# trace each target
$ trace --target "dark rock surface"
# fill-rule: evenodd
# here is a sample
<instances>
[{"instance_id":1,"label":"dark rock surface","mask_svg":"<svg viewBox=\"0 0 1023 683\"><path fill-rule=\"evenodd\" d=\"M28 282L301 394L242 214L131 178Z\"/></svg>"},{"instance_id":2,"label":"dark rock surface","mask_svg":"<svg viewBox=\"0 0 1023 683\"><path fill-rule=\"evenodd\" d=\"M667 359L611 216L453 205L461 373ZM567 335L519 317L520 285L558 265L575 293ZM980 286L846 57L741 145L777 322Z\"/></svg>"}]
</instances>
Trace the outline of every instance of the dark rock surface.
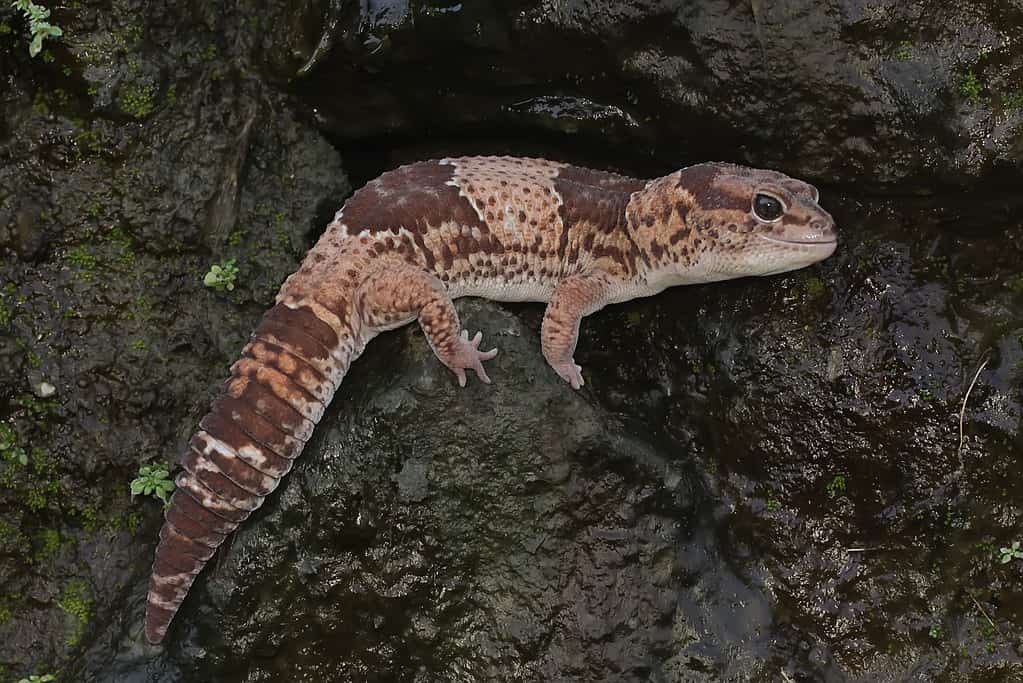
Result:
<instances>
[{"instance_id":1,"label":"dark rock surface","mask_svg":"<svg viewBox=\"0 0 1023 683\"><path fill-rule=\"evenodd\" d=\"M478 3L373 1L346 5L335 22L317 22L319 9L310 5L305 42L331 46L314 52L299 90L315 107L323 127L344 141L398 135L414 140L441 135L495 137L495 126L538 140L545 132L562 147L570 137L586 156L604 155L608 164L648 163L653 168L720 158L785 169L790 174L906 194L948 185L1020 187L1023 164L1023 5L1009 0L977 0L941 5L899 2L732 2L728 0L673 2L663 0Z\"/></svg>"},{"instance_id":2,"label":"dark rock surface","mask_svg":"<svg viewBox=\"0 0 1023 683\"><path fill-rule=\"evenodd\" d=\"M0 546L0 682L52 671L64 681L587 680L716 681L1014 681L1023 676L1023 561L1000 562L998 549L1022 538L1023 220L1020 80L1023 7L988 1L936 9L917 5L599 2L482 4L350 3L233 4L176 10L148 3L99 3L54 9L66 37L51 44L52 62L28 59L21 21L0 9L0 73ZM156 502L128 499L128 483L144 462L173 462L260 312L349 190L345 170L358 182L404 160L464 152L529 153L648 175L712 157L778 167L821 184L844 240L835 256L814 269L779 277L687 288L605 310L585 323L579 351L587 388L573 393L544 366L536 340L542 307L464 302L462 318L503 350L490 373L496 384L459 390L414 328L379 337L358 362L295 471L198 582L162 650L140 645L142 598L161 512ZM208 267L227 258L240 266L236 290L219 294L201 285Z\"/></svg>"}]
</instances>

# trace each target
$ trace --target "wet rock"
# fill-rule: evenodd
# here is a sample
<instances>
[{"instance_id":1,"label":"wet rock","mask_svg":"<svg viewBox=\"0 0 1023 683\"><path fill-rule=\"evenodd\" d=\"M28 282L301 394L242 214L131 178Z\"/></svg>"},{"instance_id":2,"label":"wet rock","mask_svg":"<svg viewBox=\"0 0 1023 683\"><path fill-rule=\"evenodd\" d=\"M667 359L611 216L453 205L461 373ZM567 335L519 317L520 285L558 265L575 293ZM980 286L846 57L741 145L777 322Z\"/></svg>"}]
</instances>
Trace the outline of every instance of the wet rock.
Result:
<instances>
[{"instance_id":1,"label":"wet rock","mask_svg":"<svg viewBox=\"0 0 1023 683\"><path fill-rule=\"evenodd\" d=\"M55 9L54 20L68 29L48 62L28 60L19 26L0 36L4 93L0 122L0 679L50 671L73 681L329 680L343 670L351 680L908 680L1017 680L1020 676L1023 562L1001 562L998 549L1019 540L1023 343L1023 215L1018 194L1021 114L1013 94L1019 69L1020 11L1015 4L982 2L945 8L854 4L791 6L651 3L362 3L169 6L133 3ZM843 235L837 255L815 269L774 278L688 288L603 311L584 324L578 356L588 380L584 393L571 392L546 369L536 346L541 307L460 304L463 317L501 347L490 385L459 390L413 328L380 337L356 365L298 468L197 583L163 650L142 645L138 626L161 507L154 501L129 501L128 484L144 461L174 461L253 324L349 189L338 157L313 122L344 148L347 166L364 179L401 160L471 151L539 154L651 176L688 161L723 158L779 167L819 182ZM228 259L240 265L234 291L219 294L201 285L210 266ZM57 390L47 398L32 392L44 379Z\"/></svg>"},{"instance_id":2,"label":"wet rock","mask_svg":"<svg viewBox=\"0 0 1023 683\"><path fill-rule=\"evenodd\" d=\"M230 681L323 677L342 669L352 678L548 680L626 678L683 681L750 680L905 680L922 669L935 679L1012 681L1023 670L1017 637L1023 612L1017 589L1021 567L1001 564L994 550L1014 538L1022 513L1017 496L1023 311L1012 270L1023 222L950 236L947 222L965 227L977 219L971 212L874 206L846 197L828 202L845 231L842 250L815 269L779 277L692 287L606 310L585 323L577 357L584 367L588 389L573 393L544 366L536 341L541 307L460 303L461 317L502 349L491 374L496 383L459 390L413 327L377 339L357 363L299 466L199 585L180 616L165 654L144 666ZM991 354L964 408L964 443L959 451L958 415L985 350Z\"/></svg>"},{"instance_id":3,"label":"wet rock","mask_svg":"<svg viewBox=\"0 0 1023 683\"><path fill-rule=\"evenodd\" d=\"M167 652L183 670L223 680L262 680L272 676L324 678L341 669L354 678L504 679L508 676L553 680L648 676L670 658L697 652L715 668L763 670L750 652L741 666L727 662L722 650L701 646L698 633L686 632L680 643L672 625L687 629L703 607L679 600L679 580L712 599L723 591L742 591L747 602L722 611L749 622L724 628L731 634L763 643L755 631L770 621L766 597L724 570L709 578L715 542L703 537L693 550L685 550L696 534L709 534L691 461L658 451L654 442L597 406L589 395L573 392L547 368L539 351L536 330L492 304L463 304L460 316L503 350L492 365L493 387L476 383L464 391L439 367L418 331L408 330L378 340L351 374L299 466L266 505L266 512L242 531L181 616Z\"/></svg>"},{"instance_id":4,"label":"wet rock","mask_svg":"<svg viewBox=\"0 0 1023 683\"><path fill-rule=\"evenodd\" d=\"M838 183L882 187L891 192L930 191L952 184L977 187L985 180L1007 188L1023 179L1023 96L1018 75L1023 71L1023 9L1011 3L978 0L941 9L897 3L749 3L586 0L557 3L364 3L333 14L306 5L309 33L303 43L322 46L299 86L326 130L346 141L400 132L407 137L446 135L490 139L495 123L535 139L551 130L574 136L590 157L607 147L609 165L650 164L662 166L722 159L785 169L792 174Z\"/></svg>"},{"instance_id":5,"label":"wet rock","mask_svg":"<svg viewBox=\"0 0 1023 683\"><path fill-rule=\"evenodd\" d=\"M21 23L0 11L0 75L5 85L0 114L0 375L0 671L0 681L48 670L72 681L118 638L128 592L149 565L160 506L152 501L131 501L127 488L143 462L175 462L180 446L224 376L251 327L349 186L335 149L290 111L283 96L247 72L248 43L226 44L220 27L243 21L228 8L200 19L149 3L126 3L115 9L96 6L55 9L52 21L66 29L61 41L47 41L47 53L34 61L26 54ZM229 297L202 286L203 275L212 264L231 258L239 264L239 279Z\"/></svg>"}]
</instances>

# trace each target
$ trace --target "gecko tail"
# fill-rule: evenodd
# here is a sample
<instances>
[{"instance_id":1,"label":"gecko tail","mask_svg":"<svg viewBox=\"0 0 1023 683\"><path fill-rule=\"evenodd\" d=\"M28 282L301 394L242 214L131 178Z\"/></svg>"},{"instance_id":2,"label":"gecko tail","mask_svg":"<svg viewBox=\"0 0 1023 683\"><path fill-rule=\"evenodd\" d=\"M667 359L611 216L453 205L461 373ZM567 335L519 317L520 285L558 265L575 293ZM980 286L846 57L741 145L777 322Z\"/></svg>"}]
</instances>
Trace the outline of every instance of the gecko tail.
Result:
<instances>
[{"instance_id":1,"label":"gecko tail","mask_svg":"<svg viewBox=\"0 0 1023 683\"><path fill-rule=\"evenodd\" d=\"M152 644L160 643L198 574L229 535L256 510L291 469L350 365L354 344L348 339L340 339L336 329L319 318L310 307L279 303L268 311L232 369L224 392L201 422L181 460L184 471L176 477L177 488L166 510L147 595L145 637Z\"/></svg>"}]
</instances>

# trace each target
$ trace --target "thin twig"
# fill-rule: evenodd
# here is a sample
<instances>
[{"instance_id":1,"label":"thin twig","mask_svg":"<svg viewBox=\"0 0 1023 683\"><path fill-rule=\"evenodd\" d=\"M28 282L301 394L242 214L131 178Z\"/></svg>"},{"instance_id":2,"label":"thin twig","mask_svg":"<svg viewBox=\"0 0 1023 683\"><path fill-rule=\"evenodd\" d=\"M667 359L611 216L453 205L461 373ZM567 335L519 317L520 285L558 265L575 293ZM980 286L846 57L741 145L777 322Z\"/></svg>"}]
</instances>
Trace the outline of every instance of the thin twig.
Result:
<instances>
[{"instance_id":1,"label":"thin twig","mask_svg":"<svg viewBox=\"0 0 1023 683\"><path fill-rule=\"evenodd\" d=\"M961 461L961 456L964 443L964 420L967 403L970 395L981 373L986 366L989 360L989 353L985 351L985 356L982 362L978 368L964 396L959 415L959 443L957 453ZM962 464L960 461L960 468Z\"/></svg>"},{"instance_id":2,"label":"thin twig","mask_svg":"<svg viewBox=\"0 0 1023 683\"><path fill-rule=\"evenodd\" d=\"M793 679L786 673L784 669L781 669L780 671L785 681L789 683L794 683Z\"/></svg>"},{"instance_id":3,"label":"thin twig","mask_svg":"<svg viewBox=\"0 0 1023 683\"><path fill-rule=\"evenodd\" d=\"M986 611L973 595L972 592L967 591L967 592L974 604L980 611L991 626L999 635L999 636L1004 637L998 627L993 621Z\"/></svg>"}]
</instances>

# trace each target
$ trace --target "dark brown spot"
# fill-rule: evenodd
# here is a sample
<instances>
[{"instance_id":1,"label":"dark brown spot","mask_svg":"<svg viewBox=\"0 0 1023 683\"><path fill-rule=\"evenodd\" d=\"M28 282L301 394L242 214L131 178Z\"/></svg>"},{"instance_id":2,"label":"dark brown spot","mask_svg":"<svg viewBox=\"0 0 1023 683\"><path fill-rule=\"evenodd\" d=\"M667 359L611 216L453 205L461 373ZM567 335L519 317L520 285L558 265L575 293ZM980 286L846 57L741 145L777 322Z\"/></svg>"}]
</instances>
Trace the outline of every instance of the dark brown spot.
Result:
<instances>
[{"instance_id":1,"label":"dark brown spot","mask_svg":"<svg viewBox=\"0 0 1023 683\"><path fill-rule=\"evenodd\" d=\"M171 498L169 509L175 511L175 514L185 515L203 526L211 534L226 536L234 531L238 526L237 522L227 520L203 506L183 490L176 490Z\"/></svg>"},{"instance_id":2,"label":"dark brown spot","mask_svg":"<svg viewBox=\"0 0 1023 683\"><path fill-rule=\"evenodd\" d=\"M389 231L397 235L400 228L405 228L411 232L427 231L428 226L451 220L459 225L478 226L480 222L469 201L460 195L458 188L447 184L452 178L454 167L433 161L410 164L388 172L367 184L350 198L343 208L346 223L354 234L366 230L372 234ZM477 199L478 205L482 205L482 199Z\"/></svg>"},{"instance_id":3,"label":"dark brown spot","mask_svg":"<svg viewBox=\"0 0 1023 683\"><path fill-rule=\"evenodd\" d=\"M690 234L691 230L687 227L683 227L677 231L672 234L669 238L669 242L672 246L676 244L681 240L685 238Z\"/></svg>"},{"instance_id":4,"label":"dark brown spot","mask_svg":"<svg viewBox=\"0 0 1023 683\"><path fill-rule=\"evenodd\" d=\"M285 401L277 397L270 389L259 382L247 377L236 377L227 383L227 394L248 404L256 412L286 433L302 441L307 441L313 430L314 424L308 420L295 409Z\"/></svg>"},{"instance_id":5,"label":"dark brown spot","mask_svg":"<svg viewBox=\"0 0 1023 683\"><path fill-rule=\"evenodd\" d=\"M277 323L277 328L281 327L297 331L306 337L316 341L323 349L329 351L337 347L338 343L337 334L329 325L321 320L307 307L292 308L284 304L277 304L266 313L261 324L257 329L257 335L264 323Z\"/></svg>"},{"instance_id":6,"label":"dark brown spot","mask_svg":"<svg viewBox=\"0 0 1023 683\"><path fill-rule=\"evenodd\" d=\"M175 480L179 491L183 491L197 502L200 506L205 507L204 498L212 498L223 502L223 505L215 510L216 515L230 522L240 523L249 517L252 511L247 509L239 509L229 504L203 483L187 473L180 473Z\"/></svg>"},{"instance_id":7,"label":"dark brown spot","mask_svg":"<svg viewBox=\"0 0 1023 683\"><path fill-rule=\"evenodd\" d=\"M227 445L237 452L247 448L256 448L263 457L263 462L256 466L253 461L245 460L251 465L264 473L277 478L283 477L291 469L292 461L280 455L272 448L262 443L246 433L240 426L228 417L218 411L207 414L200 423L200 428L209 434ZM282 446L280 450L287 450ZM245 459L240 453L239 457Z\"/></svg>"},{"instance_id":8,"label":"dark brown spot","mask_svg":"<svg viewBox=\"0 0 1023 683\"><path fill-rule=\"evenodd\" d=\"M216 531L202 521L195 519L188 515L179 503L181 499L190 500L187 496L178 496L168 508L165 516L166 520L170 523L184 535L196 542L211 548L216 548L227 538L227 534ZM224 520L216 518L218 527Z\"/></svg>"},{"instance_id":9,"label":"dark brown spot","mask_svg":"<svg viewBox=\"0 0 1023 683\"><path fill-rule=\"evenodd\" d=\"M276 478L270 477L251 466L232 452L223 452L213 444L206 444L199 435L195 435L189 444L193 449L202 453L202 457L209 459L230 481L251 494L263 497L272 492L277 484Z\"/></svg>"},{"instance_id":10,"label":"dark brown spot","mask_svg":"<svg viewBox=\"0 0 1023 683\"><path fill-rule=\"evenodd\" d=\"M166 524L161 528L159 536L161 543L157 555L162 555L166 557L177 556L178 559L174 561L174 565L183 568L187 567L186 571L191 571L197 567L194 563L183 564L181 556L189 557L204 563L212 556L214 549L196 542L186 536L172 526Z\"/></svg>"}]
</instances>

